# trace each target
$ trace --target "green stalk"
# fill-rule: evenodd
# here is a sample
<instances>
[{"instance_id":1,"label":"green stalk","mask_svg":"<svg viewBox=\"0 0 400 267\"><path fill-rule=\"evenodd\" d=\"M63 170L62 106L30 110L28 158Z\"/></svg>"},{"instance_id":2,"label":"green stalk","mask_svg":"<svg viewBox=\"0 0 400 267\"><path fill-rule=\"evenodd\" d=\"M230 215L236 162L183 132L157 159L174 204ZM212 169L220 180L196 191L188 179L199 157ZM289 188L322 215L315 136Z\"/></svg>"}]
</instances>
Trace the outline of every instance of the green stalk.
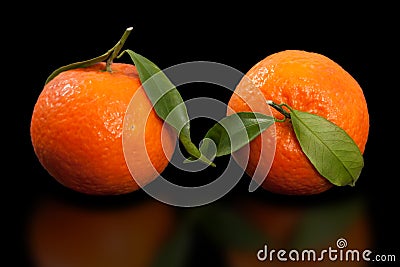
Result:
<instances>
[{"instance_id":1,"label":"green stalk","mask_svg":"<svg viewBox=\"0 0 400 267\"><path fill-rule=\"evenodd\" d=\"M106 53L97 57L88 60L72 63L61 67L52 72L48 78L47 79L45 83L46 84L52 80L55 77L62 72L73 69L87 67L100 62L106 61L106 71L111 72L112 72L111 65L113 61L117 56L122 48L125 42L133 28L134 27L130 27L125 30L125 31L123 35L113 48L109 49Z\"/></svg>"},{"instance_id":2,"label":"green stalk","mask_svg":"<svg viewBox=\"0 0 400 267\"><path fill-rule=\"evenodd\" d=\"M285 107L291 111L291 107L284 103L278 104L274 102L271 100L266 100L267 104L271 106L283 115L285 117L282 119L273 118L278 122L283 122L287 119L290 119L291 117L290 113L286 111L283 107Z\"/></svg>"},{"instance_id":3,"label":"green stalk","mask_svg":"<svg viewBox=\"0 0 400 267\"><path fill-rule=\"evenodd\" d=\"M106 64L106 71L111 72L112 72L111 66L113 62L113 60L117 57L120 52L133 28L134 27L130 27L126 29L123 35L116 45L111 49L110 48L109 52L113 51L107 59Z\"/></svg>"}]
</instances>

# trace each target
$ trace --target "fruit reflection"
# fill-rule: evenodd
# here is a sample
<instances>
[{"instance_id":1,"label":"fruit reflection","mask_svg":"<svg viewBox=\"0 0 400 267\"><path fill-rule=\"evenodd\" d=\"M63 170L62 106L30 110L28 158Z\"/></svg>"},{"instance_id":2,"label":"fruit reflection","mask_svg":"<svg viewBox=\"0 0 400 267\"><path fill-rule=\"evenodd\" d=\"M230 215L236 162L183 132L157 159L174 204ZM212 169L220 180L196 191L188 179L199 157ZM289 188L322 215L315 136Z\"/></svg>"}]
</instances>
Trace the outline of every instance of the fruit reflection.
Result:
<instances>
[{"instance_id":1,"label":"fruit reflection","mask_svg":"<svg viewBox=\"0 0 400 267\"><path fill-rule=\"evenodd\" d=\"M100 209L80 206L52 199L47 199L38 205L30 224L30 246L33 259L36 266L41 267L70 266L70 267L133 266L147 267L151 265L160 250L173 231L175 224L175 216L171 207L154 200L150 200L126 207Z\"/></svg>"},{"instance_id":2,"label":"fruit reflection","mask_svg":"<svg viewBox=\"0 0 400 267\"><path fill-rule=\"evenodd\" d=\"M363 199L356 197L349 199L313 205L294 205L287 203L278 203L262 201L251 199L239 202L236 208L237 213L248 221L263 237L263 242L247 248L232 248L226 251L225 257L228 267L275 266L369 266L367 261L362 260L361 253L366 249L371 250L373 243L371 229ZM321 261L293 261L289 259L285 262L277 259L276 252L283 248L286 252L285 258L288 258L288 252L293 249L300 251L308 249L316 250L318 259L320 251L327 248L338 249L336 242L340 238L345 238L347 245L345 249L358 250L360 254L360 260L331 260L326 254ZM269 251L275 249L272 263L268 258L264 261L257 260L257 251L267 245Z\"/></svg>"}]
</instances>

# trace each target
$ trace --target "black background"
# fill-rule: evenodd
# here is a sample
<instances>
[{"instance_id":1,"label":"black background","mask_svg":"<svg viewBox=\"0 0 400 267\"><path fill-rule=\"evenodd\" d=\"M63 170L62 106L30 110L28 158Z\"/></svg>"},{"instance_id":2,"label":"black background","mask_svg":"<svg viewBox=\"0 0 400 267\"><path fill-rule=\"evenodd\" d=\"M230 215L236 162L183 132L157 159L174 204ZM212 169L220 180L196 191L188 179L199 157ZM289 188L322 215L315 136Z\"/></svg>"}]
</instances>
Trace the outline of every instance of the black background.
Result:
<instances>
[{"instance_id":1,"label":"black background","mask_svg":"<svg viewBox=\"0 0 400 267\"><path fill-rule=\"evenodd\" d=\"M356 188L336 188L319 196L299 197L272 196L265 191L259 190L254 194L258 197L285 202L300 202L306 205L327 199L344 198L352 194L360 193L367 198L368 217L373 226L374 247L383 253L393 253L400 259L398 240L398 175L396 166L398 137L396 123L398 53L394 36L398 33L398 24L393 7L365 5L350 7L346 5L306 6L302 4L280 6L269 4L262 6L247 1L237 3L233 2L219 7L204 2L184 3L174 6L170 3L145 5L114 3L103 4L93 3L84 8L80 4L71 2L43 7L33 4L13 8L11 18L4 23L3 55L7 58L3 62L3 114L4 121L3 132L7 138L2 141L7 149L5 168L3 174L3 204L6 214L3 218L7 225L4 229L6 256L11 256L13 266L32 266L28 249L25 243L26 230L35 201L48 194L75 202L97 205L121 205L149 197L140 191L126 196L103 198L84 196L74 193L58 184L45 172L36 159L30 141L29 130L30 118L34 104L48 75L56 68L70 63L95 57L107 51L120 37L125 29L131 25L134 29L124 46L146 56L162 68L189 61L202 60L219 62L245 72L257 62L272 53L287 49L300 49L324 54L338 63L356 79L364 90L370 113L370 133L364 156L365 166ZM230 92L213 90L205 85L204 90L180 90L184 100L199 96L212 97L227 102ZM234 196L246 195L247 182L242 182L223 199L227 201ZM189 258L189 266L202 265L213 262L197 253ZM208 253L211 258L219 254L211 249ZM197 129L203 128L198 121L191 128ZM172 176L174 172L170 167L167 171ZM202 132L194 132L195 136L202 136Z\"/></svg>"}]
</instances>

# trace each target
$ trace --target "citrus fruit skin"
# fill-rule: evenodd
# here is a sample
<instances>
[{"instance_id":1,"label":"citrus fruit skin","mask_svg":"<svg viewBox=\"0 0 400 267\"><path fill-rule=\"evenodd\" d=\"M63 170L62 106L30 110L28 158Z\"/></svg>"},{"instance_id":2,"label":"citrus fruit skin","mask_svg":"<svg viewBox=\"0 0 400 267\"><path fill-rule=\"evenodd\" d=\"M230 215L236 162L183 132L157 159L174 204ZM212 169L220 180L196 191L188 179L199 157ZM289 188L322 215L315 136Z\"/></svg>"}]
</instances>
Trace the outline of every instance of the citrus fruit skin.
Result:
<instances>
[{"instance_id":1,"label":"citrus fruit skin","mask_svg":"<svg viewBox=\"0 0 400 267\"><path fill-rule=\"evenodd\" d=\"M65 71L61 73L45 85L37 100L32 114L30 131L33 148L41 164L56 180L65 186L79 192L96 195L115 195L129 193L140 188L129 171L125 161L122 142L123 126L126 110L134 94L139 91L143 91L140 95L140 106L135 114L130 114L130 123L142 126L131 136L137 140L145 140L146 148L136 152L137 159L148 158L153 166L144 166L136 180L147 183L154 179L165 169L174 150L176 141L176 137L171 130L161 138L161 131L164 123L156 114L142 87L135 65L120 63L112 63L112 72L105 71L105 63L101 62L85 68L79 68Z\"/></svg>"},{"instance_id":2,"label":"citrus fruit skin","mask_svg":"<svg viewBox=\"0 0 400 267\"><path fill-rule=\"evenodd\" d=\"M369 132L369 117L366 100L362 89L356 80L337 63L325 56L317 53L300 50L285 50L267 56L252 67L246 75L262 93L266 100L271 100L278 104L285 103L294 109L319 115L334 123L346 131L349 136L354 140L362 153L364 152ZM276 122L276 152L269 173L263 173L265 179L262 184L263 188L276 193L294 195L304 195L317 194L325 191L333 186L330 182L319 174L303 152L295 135L290 121ZM250 153L245 172L252 176L257 168L262 167L264 163L258 160L263 150L259 136L250 143ZM261 104L254 102L244 102L238 94L233 94L228 104L229 108L235 112L249 111ZM252 94L252 90L245 88L239 88L240 82L235 91L241 90L241 94ZM283 115L271 107L274 118L283 119Z\"/></svg>"}]
</instances>

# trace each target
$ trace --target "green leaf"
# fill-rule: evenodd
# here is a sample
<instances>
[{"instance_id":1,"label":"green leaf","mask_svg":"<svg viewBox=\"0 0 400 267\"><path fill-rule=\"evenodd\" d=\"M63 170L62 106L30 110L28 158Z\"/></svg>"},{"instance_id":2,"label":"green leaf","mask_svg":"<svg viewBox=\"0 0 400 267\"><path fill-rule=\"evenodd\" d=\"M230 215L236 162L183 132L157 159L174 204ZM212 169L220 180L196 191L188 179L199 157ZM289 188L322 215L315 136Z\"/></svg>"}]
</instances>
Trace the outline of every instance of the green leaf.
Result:
<instances>
[{"instance_id":1,"label":"green leaf","mask_svg":"<svg viewBox=\"0 0 400 267\"><path fill-rule=\"evenodd\" d=\"M216 154L216 146L213 140L206 138L204 139L203 139L199 148L199 150L201 153L201 155L208 159L212 161L215 158ZM190 163L199 160L198 158L191 156L184 160L184 163Z\"/></svg>"},{"instance_id":2,"label":"green leaf","mask_svg":"<svg viewBox=\"0 0 400 267\"><path fill-rule=\"evenodd\" d=\"M175 128L179 132L185 136L190 136L190 127L188 114L182 98L178 91L166 75L161 70L161 69L148 59L130 50L124 50L128 53L137 69L140 79L148 97L151 101L158 116Z\"/></svg>"},{"instance_id":3,"label":"green leaf","mask_svg":"<svg viewBox=\"0 0 400 267\"><path fill-rule=\"evenodd\" d=\"M333 123L322 117L317 115L292 109L290 115L295 133L302 149L316 169L321 175L335 185L340 186L349 185L354 186L359 176L364 165L363 157L358 147L353 140L344 130Z\"/></svg>"},{"instance_id":4,"label":"green leaf","mask_svg":"<svg viewBox=\"0 0 400 267\"><path fill-rule=\"evenodd\" d=\"M230 154L238 150L250 142L270 126L274 123L274 118L261 113L243 112L238 112L225 117L215 124L206 134L200 147L200 150L206 155L210 155L214 152L207 152L208 148L215 149L215 156L218 157ZM209 141L205 140L212 140L215 144L215 146L211 146Z\"/></svg>"},{"instance_id":5,"label":"green leaf","mask_svg":"<svg viewBox=\"0 0 400 267\"><path fill-rule=\"evenodd\" d=\"M123 35L119 41L112 48L102 55L91 59L74 63L64 66L61 67L52 72L49 76L45 82L45 84L46 84L62 72L69 70L78 68L82 68L90 66L96 63L102 62L107 60L111 61L106 63L111 64L111 62L116 56L119 52L123 46L125 42L133 28L129 26L125 31Z\"/></svg>"},{"instance_id":6,"label":"green leaf","mask_svg":"<svg viewBox=\"0 0 400 267\"><path fill-rule=\"evenodd\" d=\"M152 103L157 115L176 130L179 134L179 138L188 153L195 158L200 160L211 166L215 166L216 165L202 155L197 147L192 143L190 135L190 123L186 107L179 92L160 68L147 58L130 50L125 50L117 57L120 57L125 51L129 55L137 69L141 82L146 93Z\"/></svg>"},{"instance_id":7,"label":"green leaf","mask_svg":"<svg viewBox=\"0 0 400 267\"><path fill-rule=\"evenodd\" d=\"M180 135L180 140L183 145L190 155L189 158L184 161L184 163L187 163L199 160L200 161L209 165L213 167L216 167L215 163L211 162L213 158L209 157L207 157L207 154L203 153L205 151L202 149L198 149L187 136Z\"/></svg>"}]
</instances>

